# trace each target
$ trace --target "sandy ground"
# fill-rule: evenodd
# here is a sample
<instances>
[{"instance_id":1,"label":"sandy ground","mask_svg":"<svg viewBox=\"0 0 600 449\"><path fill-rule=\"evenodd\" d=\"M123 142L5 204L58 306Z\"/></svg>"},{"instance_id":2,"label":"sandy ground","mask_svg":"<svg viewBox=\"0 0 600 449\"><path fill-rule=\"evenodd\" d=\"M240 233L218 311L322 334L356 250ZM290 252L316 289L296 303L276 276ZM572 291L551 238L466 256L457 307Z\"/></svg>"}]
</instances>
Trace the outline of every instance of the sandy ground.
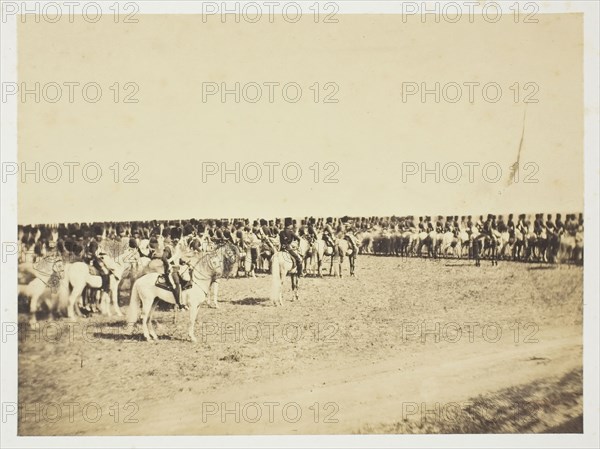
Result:
<instances>
[{"instance_id":1,"label":"sandy ground","mask_svg":"<svg viewBox=\"0 0 600 449\"><path fill-rule=\"evenodd\" d=\"M142 342L139 327L133 337L123 334L121 319L101 317L41 324L39 329L21 331L19 346L19 435L304 434L462 432L525 432L580 431L582 408L582 268L504 263L492 268L486 261L480 269L465 261L386 258L365 256L358 259L356 278L301 279L301 301L290 303L289 282L286 286L287 301L284 307L273 307L267 299L271 277L222 280L219 309L202 308L196 330L199 343L186 342L187 315L170 311L157 313L159 343Z\"/></svg>"}]
</instances>

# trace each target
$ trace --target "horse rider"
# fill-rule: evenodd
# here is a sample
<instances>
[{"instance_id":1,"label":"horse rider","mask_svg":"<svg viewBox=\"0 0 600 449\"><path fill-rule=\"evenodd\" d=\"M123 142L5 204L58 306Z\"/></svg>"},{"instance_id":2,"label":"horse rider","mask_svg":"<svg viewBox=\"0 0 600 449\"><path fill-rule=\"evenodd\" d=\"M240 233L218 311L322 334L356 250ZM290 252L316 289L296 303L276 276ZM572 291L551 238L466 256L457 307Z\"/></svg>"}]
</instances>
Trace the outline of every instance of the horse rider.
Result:
<instances>
[{"instance_id":1,"label":"horse rider","mask_svg":"<svg viewBox=\"0 0 600 449\"><path fill-rule=\"evenodd\" d=\"M560 213L556 215L556 223L555 221L556 232L560 237L564 231L564 224L562 221L562 217Z\"/></svg>"},{"instance_id":2,"label":"horse rider","mask_svg":"<svg viewBox=\"0 0 600 449\"><path fill-rule=\"evenodd\" d=\"M426 232L429 233L433 232L434 231L434 227L430 217L426 217L425 222L426 220Z\"/></svg>"},{"instance_id":3,"label":"horse rider","mask_svg":"<svg viewBox=\"0 0 600 449\"><path fill-rule=\"evenodd\" d=\"M506 224L507 230L511 239L515 237L515 226L513 218L513 213L509 214L508 219Z\"/></svg>"},{"instance_id":4,"label":"horse rider","mask_svg":"<svg viewBox=\"0 0 600 449\"><path fill-rule=\"evenodd\" d=\"M426 229L423 217L421 215L419 218L418 228L419 232L426 232Z\"/></svg>"},{"instance_id":5,"label":"horse rider","mask_svg":"<svg viewBox=\"0 0 600 449\"><path fill-rule=\"evenodd\" d=\"M178 268L172 260L173 256L173 249L170 245L170 239L164 241L164 245L162 247L158 244L158 240L156 238L152 238L149 245L151 249L152 259L159 259L162 261L164 269L165 279L173 294L177 306L181 309L185 307L180 301L181 291L181 287Z\"/></svg>"},{"instance_id":6,"label":"horse rider","mask_svg":"<svg viewBox=\"0 0 600 449\"><path fill-rule=\"evenodd\" d=\"M539 237L545 229L545 226L543 220L543 214L538 213L534 222L534 233Z\"/></svg>"},{"instance_id":7,"label":"horse rider","mask_svg":"<svg viewBox=\"0 0 600 449\"><path fill-rule=\"evenodd\" d=\"M552 218L552 214L547 214L547 219L545 224L545 228L547 233L547 239L551 239L549 238L557 235L557 229L555 224Z\"/></svg>"},{"instance_id":8,"label":"horse rider","mask_svg":"<svg viewBox=\"0 0 600 449\"><path fill-rule=\"evenodd\" d=\"M442 230L442 232L446 233L447 232L452 232L454 229L454 222L452 221L452 217L446 217L446 221L444 222L444 226Z\"/></svg>"},{"instance_id":9,"label":"horse rider","mask_svg":"<svg viewBox=\"0 0 600 449\"><path fill-rule=\"evenodd\" d=\"M311 246L318 240L318 236L315 229L315 219L311 217L309 220L307 228L306 238L308 239L309 243Z\"/></svg>"},{"instance_id":10,"label":"horse rider","mask_svg":"<svg viewBox=\"0 0 600 449\"><path fill-rule=\"evenodd\" d=\"M358 248L355 242L356 236L355 238L353 227L350 223L346 223L346 227L345 232L343 238L348 241L354 255L358 255Z\"/></svg>"},{"instance_id":11,"label":"horse rider","mask_svg":"<svg viewBox=\"0 0 600 449\"><path fill-rule=\"evenodd\" d=\"M85 248L84 260L89 264L95 268L98 272L102 280L102 290L106 293L108 293L110 289L110 273L108 269L102 260L100 256L98 240L92 238Z\"/></svg>"},{"instance_id":12,"label":"horse rider","mask_svg":"<svg viewBox=\"0 0 600 449\"><path fill-rule=\"evenodd\" d=\"M128 242L128 246L130 250L133 254L132 255L131 260L136 262L135 263L137 264L140 258L144 257L148 257L147 256L143 254L139 247L139 244L136 238L132 237L131 237ZM133 255L134 253L135 255L134 257Z\"/></svg>"},{"instance_id":13,"label":"horse rider","mask_svg":"<svg viewBox=\"0 0 600 449\"><path fill-rule=\"evenodd\" d=\"M481 234L482 230L483 231L484 224L483 215L480 215L478 219L475 223L475 226Z\"/></svg>"},{"instance_id":14,"label":"horse rider","mask_svg":"<svg viewBox=\"0 0 600 449\"><path fill-rule=\"evenodd\" d=\"M444 232L444 227L443 218L442 216L438 216L438 220L437 218L435 229L437 233L441 233Z\"/></svg>"},{"instance_id":15,"label":"horse rider","mask_svg":"<svg viewBox=\"0 0 600 449\"><path fill-rule=\"evenodd\" d=\"M212 242L218 245L225 243L225 240L223 232L223 225L221 221L220 220L216 220L213 225L211 230L212 232L209 231L209 237Z\"/></svg>"},{"instance_id":16,"label":"horse rider","mask_svg":"<svg viewBox=\"0 0 600 449\"><path fill-rule=\"evenodd\" d=\"M224 220L223 223L222 234L225 241L230 243L235 244L234 238L232 233L231 228L227 220Z\"/></svg>"},{"instance_id":17,"label":"horse rider","mask_svg":"<svg viewBox=\"0 0 600 449\"><path fill-rule=\"evenodd\" d=\"M272 232L272 228L268 224L267 219L260 219L260 226L258 229L257 235L261 240L272 252L274 254L276 250L271 239L275 236Z\"/></svg>"},{"instance_id":18,"label":"horse rider","mask_svg":"<svg viewBox=\"0 0 600 449\"><path fill-rule=\"evenodd\" d=\"M527 241L526 237L528 232L528 227L527 223L526 216L525 214L520 214L517 222L516 229L516 230L520 232L526 242Z\"/></svg>"},{"instance_id":19,"label":"horse rider","mask_svg":"<svg viewBox=\"0 0 600 449\"><path fill-rule=\"evenodd\" d=\"M307 233L307 226L306 219L302 219L298 228L297 233L300 237L305 237Z\"/></svg>"},{"instance_id":20,"label":"horse rider","mask_svg":"<svg viewBox=\"0 0 600 449\"><path fill-rule=\"evenodd\" d=\"M291 218L285 218L285 227L279 234L281 249L286 251L294 258L296 262L297 272L299 277L302 277L303 269L302 264L302 260L300 256L296 250L291 246L294 241L300 242L300 238L293 230L293 223Z\"/></svg>"},{"instance_id":21,"label":"horse rider","mask_svg":"<svg viewBox=\"0 0 600 449\"><path fill-rule=\"evenodd\" d=\"M334 249L335 245L333 239L333 233L334 233L332 225L333 219L330 217L328 217L322 231L322 238L326 243L327 245Z\"/></svg>"},{"instance_id":22,"label":"horse rider","mask_svg":"<svg viewBox=\"0 0 600 449\"><path fill-rule=\"evenodd\" d=\"M244 240L245 234L245 232L249 232L251 228L246 228L244 227L242 222L236 222L235 227L235 243L241 250L245 251L246 244Z\"/></svg>"}]
</instances>

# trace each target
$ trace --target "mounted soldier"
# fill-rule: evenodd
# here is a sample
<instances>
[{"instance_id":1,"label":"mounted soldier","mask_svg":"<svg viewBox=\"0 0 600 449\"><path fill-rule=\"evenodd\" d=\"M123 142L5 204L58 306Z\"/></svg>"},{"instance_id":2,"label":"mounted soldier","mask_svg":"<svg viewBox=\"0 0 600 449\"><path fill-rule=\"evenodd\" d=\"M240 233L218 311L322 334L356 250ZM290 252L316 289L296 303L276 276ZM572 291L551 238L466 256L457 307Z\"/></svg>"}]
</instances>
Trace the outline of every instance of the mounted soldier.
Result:
<instances>
[{"instance_id":1,"label":"mounted soldier","mask_svg":"<svg viewBox=\"0 0 600 449\"><path fill-rule=\"evenodd\" d=\"M107 293L110 291L110 272L104 263L101 258L101 254L99 250L99 241L101 241L102 235L101 227L96 227L96 238L91 239L85 248L84 261L96 269L102 280L102 290Z\"/></svg>"},{"instance_id":2,"label":"mounted soldier","mask_svg":"<svg viewBox=\"0 0 600 449\"><path fill-rule=\"evenodd\" d=\"M347 222L346 224L345 231L343 238L348 241L352 250L354 255L358 255L358 248L357 239L354 233L354 229L351 223Z\"/></svg>"},{"instance_id":3,"label":"mounted soldier","mask_svg":"<svg viewBox=\"0 0 600 449\"><path fill-rule=\"evenodd\" d=\"M334 231L332 226L333 220L331 217L328 217L322 231L322 238L326 243L328 247L334 248L335 244L334 246L333 235Z\"/></svg>"},{"instance_id":4,"label":"mounted soldier","mask_svg":"<svg viewBox=\"0 0 600 449\"><path fill-rule=\"evenodd\" d=\"M302 264L302 260L296 249L294 247L294 242L299 243L301 238L294 232L293 227L293 221L290 217L286 218L284 223L285 227L279 234L281 249L288 252L292 256L296 262L297 272L299 277L303 276L302 275L303 269Z\"/></svg>"},{"instance_id":5,"label":"mounted soldier","mask_svg":"<svg viewBox=\"0 0 600 449\"><path fill-rule=\"evenodd\" d=\"M426 232L428 232L429 233L434 231L434 227L430 217L427 217L425 218L426 224L425 223L426 228Z\"/></svg>"},{"instance_id":6,"label":"mounted soldier","mask_svg":"<svg viewBox=\"0 0 600 449\"><path fill-rule=\"evenodd\" d=\"M527 236L527 228L526 215L524 214L520 214L518 220L516 227L516 230L520 232L523 236Z\"/></svg>"},{"instance_id":7,"label":"mounted soldier","mask_svg":"<svg viewBox=\"0 0 600 449\"><path fill-rule=\"evenodd\" d=\"M181 286L178 268L180 268L175 266L175 261L171 260L174 254L174 251L171 245L171 239L165 239L163 247L159 245L158 239L152 238L149 245L151 249L151 259L160 259L163 264L165 280L172 292L175 299L176 305L180 308L186 307L180 302L181 290Z\"/></svg>"},{"instance_id":8,"label":"mounted soldier","mask_svg":"<svg viewBox=\"0 0 600 449\"><path fill-rule=\"evenodd\" d=\"M549 214L547 216L547 220L545 224L545 226L547 233L547 238L549 238L552 236L556 236L557 234L557 229L555 224L553 220L552 221L552 216L553 215Z\"/></svg>"},{"instance_id":9,"label":"mounted soldier","mask_svg":"<svg viewBox=\"0 0 600 449\"><path fill-rule=\"evenodd\" d=\"M260 226L258 229L257 235L266 246L274 253L276 252L276 248L275 248L271 239L275 236L272 232L272 228L268 224L267 219L260 219Z\"/></svg>"},{"instance_id":10,"label":"mounted soldier","mask_svg":"<svg viewBox=\"0 0 600 449\"><path fill-rule=\"evenodd\" d=\"M445 227L443 222L443 218L442 216L438 216L438 218L436 222L435 231L438 233L443 233Z\"/></svg>"},{"instance_id":11,"label":"mounted soldier","mask_svg":"<svg viewBox=\"0 0 600 449\"><path fill-rule=\"evenodd\" d=\"M565 229L565 226L563 222L562 223L562 218L561 214L557 214L556 217L555 228L556 226L556 231L559 236L563 234Z\"/></svg>"},{"instance_id":12,"label":"mounted soldier","mask_svg":"<svg viewBox=\"0 0 600 449\"><path fill-rule=\"evenodd\" d=\"M318 240L318 236L315 228L315 224L316 220L312 217L311 217L308 222L306 237L308 240L311 246Z\"/></svg>"},{"instance_id":13,"label":"mounted soldier","mask_svg":"<svg viewBox=\"0 0 600 449\"><path fill-rule=\"evenodd\" d=\"M535 217L536 217L534 223L534 231L535 235L539 237L545 229L545 226L543 220L543 214L536 214Z\"/></svg>"},{"instance_id":14,"label":"mounted soldier","mask_svg":"<svg viewBox=\"0 0 600 449\"><path fill-rule=\"evenodd\" d=\"M426 232L426 228L423 215L422 217L421 215L419 218L418 229L418 230L421 234L421 232Z\"/></svg>"}]
</instances>

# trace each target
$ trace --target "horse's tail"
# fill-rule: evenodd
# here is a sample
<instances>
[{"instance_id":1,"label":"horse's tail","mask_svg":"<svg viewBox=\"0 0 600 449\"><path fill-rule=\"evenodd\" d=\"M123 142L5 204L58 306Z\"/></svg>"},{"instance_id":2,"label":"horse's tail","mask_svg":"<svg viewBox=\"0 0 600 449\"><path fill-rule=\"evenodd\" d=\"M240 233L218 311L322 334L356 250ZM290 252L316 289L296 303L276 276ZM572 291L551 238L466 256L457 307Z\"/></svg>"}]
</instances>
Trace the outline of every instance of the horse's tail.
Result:
<instances>
[{"instance_id":1,"label":"horse's tail","mask_svg":"<svg viewBox=\"0 0 600 449\"><path fill-rule=\"evenodd\" d=\"M272 279L271 292L270 299L274 302L278 301L280 297L281 287L281 283L280 260L279 253L276 252L273 256L271 263L271 271Z\"/></svg>"},{"instance_id":2,"label":"horse's tail","mask_svg":"<svg viewBox=\"0 0 600 449\"><path fill-rule=\"evenodd\" d=\"M132 331L134 326L138 319L140 311L140 297L138 289L139 289L139 279L134 282L131 292L130 300L127 315L127 327Z\"/></svg>"}]
</instances>

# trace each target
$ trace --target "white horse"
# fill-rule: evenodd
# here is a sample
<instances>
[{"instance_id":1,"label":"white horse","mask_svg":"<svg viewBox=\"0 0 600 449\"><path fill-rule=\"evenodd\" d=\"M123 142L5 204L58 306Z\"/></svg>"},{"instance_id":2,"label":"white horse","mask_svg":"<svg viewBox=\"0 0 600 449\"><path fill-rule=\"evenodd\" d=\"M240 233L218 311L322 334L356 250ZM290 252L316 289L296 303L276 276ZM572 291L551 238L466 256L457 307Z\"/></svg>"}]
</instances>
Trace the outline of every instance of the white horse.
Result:
<instances>
[{"instance_id":1,"label":"white horse","mask_svg":"<svg viewBox=\"0 0 600 449\"><path fill-rule=\"evenodd\" d=\"M188 334L192 342L197 342L194 332L195 324L200 304L208 300L210 286L221 276L229 276L239 260L238 248L230 243L219 246L214 250L203 255L195 254L184 258L190 267L192 287L182 291L181 302L189 307L190 317L190 322ZM142 326L144 338L149 341L158 340L151 318L158 303L156 298L170 304L175 304L175 298L172 292L155 285L160 273L150 273L141 277L134 283L127 315L128 332L132 333L139 316L141 303Z\"/></svg>"},{"instance_id":2,"label":"white horse","mask_svg":"<svg viewBox=\"0 0 600 449\"><path fill-rule=\"evenodd\" d=\"M76 313L76 305L82 304L82 294L85 288L102 289L102 277L99 275L90 274L90 269L88 263L78 261L65 264L65 277L67 284L71 289L68 298L67 314L69 318L74 318ZM111 314L110 305L112 305L117 316L123 316L118 304L118 287L120 278L118 273L122 273L122 268L107 256L100 256L100 258L110 272L109 279L109 293L102 291L101 296L101 308L104 313Z\"/></svg>"},{"instance_id":3,"label":"white horse","mask_svg":"<svg viewBox=\"0 0 600 449\"><path fill-rule=\"evenodd\" d=\"M322 277L322 266L325 256L333 258L334 249L325 242L322 237L322 233L317 233L317 237L310 249L306 249L311 255L307 257L305 267L308 273L315 274L320 277ZM315 262L316 264L316 272L315 269Z\"/></svg>"},{"instance_id":4,"label":"white horse","mask_svg":"<svg viewBox=\"0 0 600 449\"><path fill-rule=\"evenodd\" d=\"M355 276L355 264L357 255L355 249L354 251L349 241L345 238L334 238L335 246L331 260L330 275L342 277L342 266L345 256L348 257L350 272L350 276ZM354 247L358 249L358 242L353 241ZM334 260L337 262L334 265Z\"/></svg>"},{"instance_id":5,"label":"white horse","mask_svg":"<svg viewBox=\"0 0 600 449\"><path fill-rule=\"evenodd\" d=\"M294 264L293 257L286 251L277 251L273 256L271 262L271 267L272 281L270 298L274 306L276 306L278 301L280 306L283 306L283 296L282 292L284 280L289 273L291 277L292 290L295 300L299 300L298 293L298 274Z\"/></svg>"},{"instance_id":6,"label":"white horse","mask_svg":"<svg viewBox=\"0 0 600 449\"><path fill-rule=\"evenodd\" d=\"M243 244L243 253L242 253L244 268L244 273L246 277L256 277L255 274L256 264L258 261L258 255L262 242L255 233L250 231L248 232L244 231L242 240ZM255 253L255 259L253 260L252 254Z\"/></svg>"},{"instance_id":7,"label":"white horse","mask_svg":"<svg viewBox=\"0 0 600 449\"><path fill-rule=\"evenodd\" d=\"M443 257L451 256L460 257L460 239L456 237L452 231L447 231L442 234L440 234L442 237L439 254Z\"/></svg>"},{"instance_id":8,"label":"white horse","mask_svg":"<svg viewBox=\"0 0 600 449\"><path fill-rule=\"evenodd\" d=\"M35 263L28 262L20 264L19 269L21 271L32 273L35 277L32 281L24 285L19 285L19 294L26 296L30 299L29 308L30 317L29 322L33 326L37 321L36 314L38 310L38 305L41 298L52 313L57 312L60 307L67 304L60 304L60 298L65 298L64 289L67 288L64 278L64 266L62 258L58 257L47 257L39 260Z\"/></svg>"},{"instance_id":9,"label":"white horse","mask_svg":"<svg viewBox=\"0 0 600 449\"><path fill-rule=\"evenodd\" d=\"M327 247L326 242L320 238L317 238L313 243L310 248L307 256L305 260L305 269L308 274L314 275L322 277L322 263L327 251L328 251L330 256L334 251L329 247Z\"/></svg>"}]
</instances>

